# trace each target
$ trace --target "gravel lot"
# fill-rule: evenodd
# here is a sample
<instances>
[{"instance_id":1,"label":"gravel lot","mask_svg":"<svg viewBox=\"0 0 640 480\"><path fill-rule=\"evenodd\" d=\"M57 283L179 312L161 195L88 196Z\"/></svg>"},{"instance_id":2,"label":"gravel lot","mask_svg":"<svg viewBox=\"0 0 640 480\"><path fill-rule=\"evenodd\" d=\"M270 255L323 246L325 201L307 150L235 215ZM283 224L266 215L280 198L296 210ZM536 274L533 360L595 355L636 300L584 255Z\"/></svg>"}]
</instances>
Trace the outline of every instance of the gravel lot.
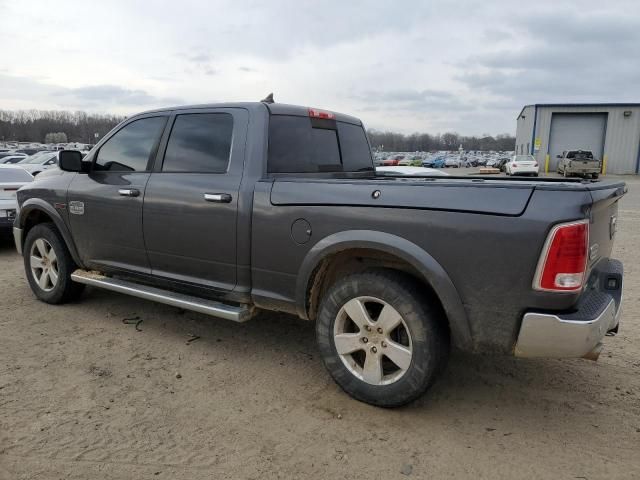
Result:
<instances>
[{"instance_id":1,"label":"gravel lot","mask_svg":"<svg viewBox=\"0 0 640 480\"><path fill-rule=\"evenodd\" d=\"M55 307L36 302L24 279L22 264L8 237L0 242L0 479L116 479L139 478L193 479L248 478L554 478L581 479L640 478L640 230L640 178L627 177L631 191L622 202L615 256L625 262L625 311L620 335L607 339L600 361L522 360L454 354L443 379L420 401L399 410L381 410L349 399L326 375L316 351L313 325L284 315L264 314L243 326L100 290L90 290L80 303ZM137 329L127 318L142 320Z\"/></svg>"}]
</instances>

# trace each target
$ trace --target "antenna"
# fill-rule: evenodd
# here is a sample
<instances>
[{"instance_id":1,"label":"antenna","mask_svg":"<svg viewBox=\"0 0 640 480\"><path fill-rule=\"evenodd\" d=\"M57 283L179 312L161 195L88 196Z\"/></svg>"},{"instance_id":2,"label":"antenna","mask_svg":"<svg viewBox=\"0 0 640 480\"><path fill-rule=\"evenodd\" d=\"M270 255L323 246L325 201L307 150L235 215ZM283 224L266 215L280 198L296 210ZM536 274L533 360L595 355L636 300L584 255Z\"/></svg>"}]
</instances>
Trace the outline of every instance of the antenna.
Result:
<instances>
[{"instance_id":1,"label":"antenna","mask_svg":"<svg viewBox=\"0 0 640 480\"><path fill-rule=\"evenodd\" d=\"M273 104L274 102L274 100L273 93L269 93L265 98L261 100L261 102L269 104Z\"/></svg>"}]
</instances>

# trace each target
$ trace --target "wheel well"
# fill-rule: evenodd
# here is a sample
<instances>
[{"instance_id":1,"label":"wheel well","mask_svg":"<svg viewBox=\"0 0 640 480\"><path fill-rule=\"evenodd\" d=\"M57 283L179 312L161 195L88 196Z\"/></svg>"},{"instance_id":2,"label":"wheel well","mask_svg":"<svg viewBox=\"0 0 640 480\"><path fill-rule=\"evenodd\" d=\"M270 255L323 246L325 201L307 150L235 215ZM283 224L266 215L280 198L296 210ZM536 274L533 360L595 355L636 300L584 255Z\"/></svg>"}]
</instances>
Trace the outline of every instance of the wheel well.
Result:
<instances>
[{"instance_id":1,"label":"wheel well","mask_svg":"<svg viewBox=\"0 0 640 480\"><path fill-rule=\"evenodd\" d=\"M392 254L373 249L350 249L341 251L328 256L319 263L312 274L307 287L307 302L306 306L308 318L312 321L316 319L320 303L326 292L337 280L347 275L361 272L375 268L383 268L402 272L410 276L425 288L425 297L441 310L443 318L448 328L448 320L440 300L430 284L416 268L405 260Z\"/></svg>"},{"instance_id":2,"label":"wheel well","mask_svg":"<svg viewBox=\"0 0 640 480\"><path fill-rule=\"evenodd\" d=\"M35 210L30 211L26 218L24 222L23 230L23 234L22 238L25 239L29 231L35 226L42 223L54 223L52 218L48 214L43 211L38 209L33 209Z\"/></svg>"}]
</instances>

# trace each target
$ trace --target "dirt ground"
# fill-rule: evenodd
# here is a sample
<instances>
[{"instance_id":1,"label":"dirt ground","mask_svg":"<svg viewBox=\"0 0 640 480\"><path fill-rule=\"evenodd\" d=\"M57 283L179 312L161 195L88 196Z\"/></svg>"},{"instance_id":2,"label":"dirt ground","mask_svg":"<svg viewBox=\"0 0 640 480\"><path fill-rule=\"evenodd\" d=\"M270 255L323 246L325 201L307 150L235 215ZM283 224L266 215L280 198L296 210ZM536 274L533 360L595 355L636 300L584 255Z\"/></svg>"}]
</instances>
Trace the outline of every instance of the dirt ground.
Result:
<instances>
[{"instance_id":1,"label":"dirt ground","mask_svg":"<svg viewBox=\"0 0 640 480\"><path fill-rule=\"evenodd\" d=\"M351 400L335 385L324 370L315 347L313 325L284 315L264 314L246 324L236 324L100 290L89 290L79 303L54 307L36 301L25 282L21 260L7 237L0 245L0 479L159 479L368 478L548 478L585 479L640 478L640 179L629 177L630 193L622 202L615 256L625 263L624 321L619 336L607 339L601 360L522 360L454 354L444 376L425 397L405 409L382 410Z\"/></svg>"}]
</instances>

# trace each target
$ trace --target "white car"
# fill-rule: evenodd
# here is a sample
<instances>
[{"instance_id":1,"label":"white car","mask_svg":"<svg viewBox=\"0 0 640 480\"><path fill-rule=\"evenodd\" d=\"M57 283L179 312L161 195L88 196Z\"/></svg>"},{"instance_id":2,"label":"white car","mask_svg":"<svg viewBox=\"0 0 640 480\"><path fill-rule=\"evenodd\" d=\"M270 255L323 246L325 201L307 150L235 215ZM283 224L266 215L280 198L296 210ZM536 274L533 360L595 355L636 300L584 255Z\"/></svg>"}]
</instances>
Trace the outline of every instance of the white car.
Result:
<instances>
[{"instance_id":1,"label":"white car","mask_svg":"<svg viewBox=\"0 0 640 480\"><path fill-rule=\"evenodd\" d=\"M461 161L459 157L453 156L451 157L447 157L445 161L445 167L449 167L458 168L461 166Z\"/></svg>"},{"instance_id":2,"label":"white car","mask_svg":"<svg viewBox=\"0 0 640 480\"><path fill-rule=\"evenodd\" d=\"M508 175L529 175L538 176L539 166L533 155L514 155L505 165L505 173Z\"/></svg>"},{"instance_id":3,"label":"white car","mask_svg":"<svg viewBox=\"0 0 640 480\"><path fill-rule=\"evenodd\" d=\"M12 228L15 217L17 206L16 192L20 187L33 181L33 176L22 168L15 165L0 165L0 231L9 230Z\"/></svg>"},{"instance_id":4,"label":"white car","mask_svg":"<svg viewBox=\"0 0 640 480\"><path fill-rule=\"evenodd\" d=\"M380 167L376 167L376 173L381 173L384 175L393 174L398 175L411 176L415 175L422 176L449 176L449 174L445 172L440 169L429 168L425 167L407 166L382 166Z\"/></svg>"},{"instance_id":5,"label":"white car","mask_svg":"<svg viewBox=\"0 0 640 480\"><path fill-rule=\"evenodd\" d=\"M19 162L27 158L27 155L23 154L12 154L8 155L0 155L1 156L0 160L0 164L14 164Z\"/></svg>"},{"instance_id":6,"label":"white car","mask_svg":"<svg viewBox=\"0 0 640 480\"><path fill-rule=\"evenodd\" d=\"M23 168L34 176L43 171L53 167L53 168L57 167L58 157L59 152L55 151L41 151L17 163L19 166Z\"/></svg>"}]
</instances>

